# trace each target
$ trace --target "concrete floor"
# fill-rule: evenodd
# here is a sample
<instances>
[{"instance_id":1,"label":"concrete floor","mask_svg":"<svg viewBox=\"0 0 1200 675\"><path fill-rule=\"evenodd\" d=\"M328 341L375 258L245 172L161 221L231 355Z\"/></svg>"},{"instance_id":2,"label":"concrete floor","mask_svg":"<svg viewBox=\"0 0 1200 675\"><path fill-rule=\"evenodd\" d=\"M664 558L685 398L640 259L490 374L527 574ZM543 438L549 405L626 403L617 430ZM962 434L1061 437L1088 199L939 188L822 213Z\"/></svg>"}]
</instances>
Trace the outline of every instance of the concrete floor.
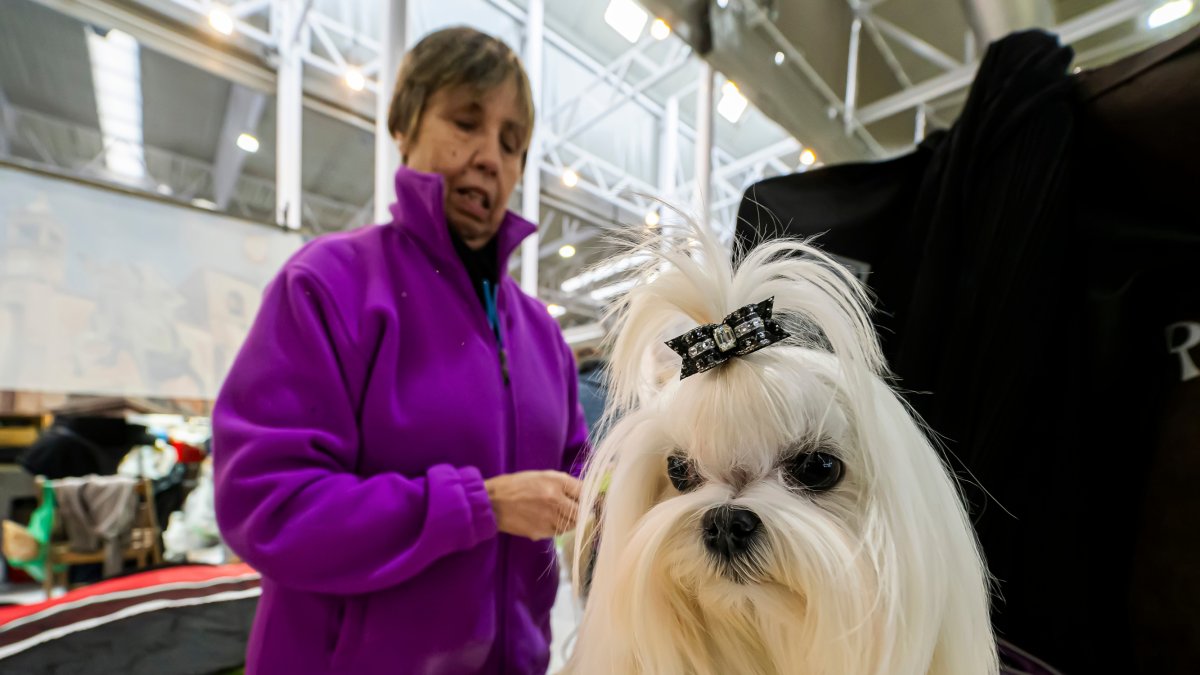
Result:
<instances>
[{"instance_id":1,"label":"concrete floor","mask_svg":"<svg viewBox=\"0 0 1200 675\"><path fill-rule=\"evenodd\" d=\"M561 579L555 604L552 610L551 619L553 638L551 648L551 660L548 672L552 674L560 671L569 655L574 642L575 632L581 613L577 610L572 594L569 576L565 575Z\"/></svg>"}]
</instances>

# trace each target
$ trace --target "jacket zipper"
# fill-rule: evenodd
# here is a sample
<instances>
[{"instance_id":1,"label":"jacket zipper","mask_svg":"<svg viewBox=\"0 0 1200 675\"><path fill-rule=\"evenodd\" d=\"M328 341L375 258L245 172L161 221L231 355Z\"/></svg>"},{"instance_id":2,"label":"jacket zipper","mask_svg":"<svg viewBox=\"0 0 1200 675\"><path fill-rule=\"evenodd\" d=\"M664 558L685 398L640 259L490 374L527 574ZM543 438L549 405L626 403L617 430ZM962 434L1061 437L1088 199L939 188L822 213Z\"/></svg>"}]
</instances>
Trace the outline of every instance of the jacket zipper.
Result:
<instances>
[{"instance_id":1,"label":"jacket zipper","mask_svg":"<svg viewBox=\"0 0 1200 675\"><path fill-rule=\"evenodd\" d=\"M498 303L498 284L494 287L485 279L483 285L485 304L489 325L492 329L497 342L499 363L507 399L506 411L507 415L505 462L501 473L510 473L514 470L515 430L515 400L512 392L502 327L499 316ZM506 611L509 605L508 575L510 538L502 535L499 548L499 567L500 575L497 611L497 635L501 668L507 668L507 620Z\"/></svg>"}]
</instances>

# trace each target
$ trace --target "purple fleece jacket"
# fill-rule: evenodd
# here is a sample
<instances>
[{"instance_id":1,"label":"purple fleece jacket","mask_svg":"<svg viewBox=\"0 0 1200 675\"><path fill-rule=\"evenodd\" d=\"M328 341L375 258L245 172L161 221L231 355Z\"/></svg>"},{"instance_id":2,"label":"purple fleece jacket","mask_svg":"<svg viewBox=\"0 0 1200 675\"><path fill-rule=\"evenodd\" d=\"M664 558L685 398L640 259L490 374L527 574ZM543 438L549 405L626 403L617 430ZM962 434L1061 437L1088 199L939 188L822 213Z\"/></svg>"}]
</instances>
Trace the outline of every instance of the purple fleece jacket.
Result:
<instances>
[{"instance_id":1,"label":"purple fleece jacket","mask_svg":"<svg viewBox=\"0 0 1200 675\"><path fill-rule=\"evenodd\" d=\"M587 439L572 355L544 306L504 275L498 289L498 310L510 378L504 383L497 340L451 242L444 214L442 177L401 168L397 174L392 223L317 238L299 251L267 288L257 319L218 397L213 415L217 518L229 546L263 574L262 593L248 651L248 673L544 674L549 660L550 613L559 579L552 543L499 535L483 479L520 470L573 469ZM510 212L497 232L501 271L512 251L536 227Z\"/></svg>"}]
</instances>

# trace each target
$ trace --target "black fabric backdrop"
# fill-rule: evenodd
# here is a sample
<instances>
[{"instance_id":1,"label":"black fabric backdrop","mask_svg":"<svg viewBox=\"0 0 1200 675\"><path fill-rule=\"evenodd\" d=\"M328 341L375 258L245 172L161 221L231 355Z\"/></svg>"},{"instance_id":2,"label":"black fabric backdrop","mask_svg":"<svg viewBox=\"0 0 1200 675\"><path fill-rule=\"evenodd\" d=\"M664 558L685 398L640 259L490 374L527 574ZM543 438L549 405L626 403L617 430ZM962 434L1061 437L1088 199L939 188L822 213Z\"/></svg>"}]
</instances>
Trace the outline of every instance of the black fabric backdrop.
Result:
<instances>
[{"instance_id":1,"label":"black fabric backdrop","mask_svg":"<svg viewBox=\"0 0 1200 675\"><path fill-rule=\"evenodd\" d=\"M959 473L997 588L995 623L999 633L1070 673L1192 673L1200 659L1200 466L1200 378L1187 378L1179 349L1192 321L1200 333L1200 222L1194 200L1200 173L1200 28L1142 55L1078 77L1067 74L1073 53L1044 32L1017 33L990 46L960 118L950 130L932 134L915 152L888 162L837 166L764 181L748 189L740 210L737 240L742 249L769 236L820 236L821 247L864 268L879 304L875 317L891 367L915 408L942 438L952 467Z\"/></svg>"}]
</instances>

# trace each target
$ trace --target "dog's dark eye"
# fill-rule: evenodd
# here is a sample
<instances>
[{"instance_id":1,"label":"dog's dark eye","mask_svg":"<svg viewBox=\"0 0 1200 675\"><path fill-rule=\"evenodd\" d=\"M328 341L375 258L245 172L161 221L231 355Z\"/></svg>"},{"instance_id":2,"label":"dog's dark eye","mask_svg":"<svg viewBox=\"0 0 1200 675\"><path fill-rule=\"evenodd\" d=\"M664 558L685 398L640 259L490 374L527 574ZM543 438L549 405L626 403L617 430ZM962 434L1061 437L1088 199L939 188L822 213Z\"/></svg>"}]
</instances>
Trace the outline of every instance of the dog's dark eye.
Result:
<instances>
[{"instance_id":1,"label":"dog's dark eye","mask_svg":"<svg viewBox=\"0 0 1200 675\"><path fill-rule=\"evenodd\" d=\"M693 462L679 454L672 454L667 457L667 472L672 483L678 491L686 493L699 487L703 482Z\"/></svg>"},{"instance_id":2,"label":"dog's dark eye","mask_svg":"<svg viewBox=\"0 0 1200 675\"><path fill-rule=\"evenodd\" d=\"M797 455L787 461L784 465L784 471L791 482L808 490L820 492L829 490L839 483L843 475L843 464L841 460L831 454L820 451L814 451Z\"/></svg>"}]
</instances>

